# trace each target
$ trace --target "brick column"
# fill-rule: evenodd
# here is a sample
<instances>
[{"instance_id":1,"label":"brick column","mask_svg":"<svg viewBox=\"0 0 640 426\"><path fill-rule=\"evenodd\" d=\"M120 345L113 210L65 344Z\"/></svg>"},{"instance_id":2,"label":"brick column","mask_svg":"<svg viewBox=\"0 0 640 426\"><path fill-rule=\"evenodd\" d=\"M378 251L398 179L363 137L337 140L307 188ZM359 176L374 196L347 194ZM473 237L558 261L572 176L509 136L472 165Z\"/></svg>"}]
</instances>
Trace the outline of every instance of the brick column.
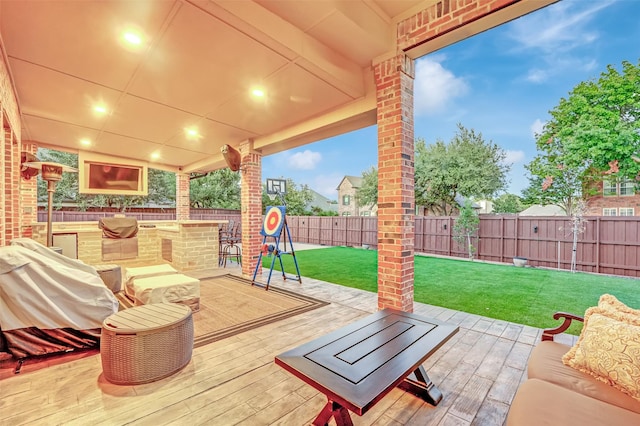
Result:
<instances>
[{"instance_id":1,"label":"brick column","mask_svg":"<svg viewBox=\"0 0 640 426\"><path fill-rule=\"evenodd\" d=\"M20 178L20 204L21 236L31 238L33 234L32 224L37 222L37 183L38 179L35 176L27 180ZM38 146L34 143L22 143L21 152L27 152L36 155Z\"/></svg>"},{"instance_id":2,"label":"brick column","mask_svg":"<svg viewBox=\"0 0 640 426\"><path fill-rule=\"evenodd\" d=\"M10 128L3 128L3 160L4 164L3 168L4 200L0 210L3 210L4 220L4 239L3 244L8 245L12 239L20 237L20 145L18 140Z\"/></svg>"},{"instance_id":3,"label":"brick column","mask_svg":"<svg viewBox=\"0 0 640 426\"><path fill-rule=\"evenodd\" d=\"M414 138L413 103L414 61L402 53L376 65L374 70L377 93L378 165L378 309L392 308L408 312L413 312L414 250L414 219L415 205L414 182Z\"/></svg>"},{"instance_id":4,"label":"brick column","mask_svg":"<svg viewBox=\"0 0 640 426\"><path fill-rule=\"evenodd\" d=\"M188 220L190 217L190 183L189 174L181 173L176 173L176 220Z\"/></svg>"},{"instance_id":5,"label":"brick column","mask_svg":"<svg viewBox=\"0 0 640 426\"><path fill-rule=\"evenodd\" d=\"M20 236L20 161L21 139L21 123L17 100L5 60L4 46L0 42L0 122L1 126L0 143L0 170L2 174L0 181L0 246L8 245L12 239Z\"/></svg>"},{"instance_id":6,"label":"brick column","mask_svg":"<svg viewBox=\"0 0 640 426\"><path fill-rule=\"evenodd\" d=\"M261 249L262 237L260 233L262 225L262 193L261 170L261 161L262 155L253 149L253 140L249 140L240 144L239 149L241 156L241 171L242 175L241 184L241 204L242 248L242 274L246 277L252 278L255 270L258 256ZM258 273L259 278L262 269L260 266Z\"/></svg>"}]
</instances>

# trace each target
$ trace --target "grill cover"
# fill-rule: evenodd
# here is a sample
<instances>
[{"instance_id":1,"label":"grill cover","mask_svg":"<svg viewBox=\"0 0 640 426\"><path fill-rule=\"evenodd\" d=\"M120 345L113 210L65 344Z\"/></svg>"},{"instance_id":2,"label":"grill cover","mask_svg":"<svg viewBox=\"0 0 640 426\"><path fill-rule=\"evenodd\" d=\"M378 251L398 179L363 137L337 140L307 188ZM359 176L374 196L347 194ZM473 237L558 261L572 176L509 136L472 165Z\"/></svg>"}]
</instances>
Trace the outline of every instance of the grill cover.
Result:
<instances>
[{"instance_id":1,"label":"grill cover","mask_svg":"<svg viewBox=\"0 0 640 426\"><path fill-rule=\"evenodd\" d=\"M103 231L103 235L108 238L118 239L136 237L138 230L138 226L137 219L132 217L111 217L107 218L99 218L99 226Z\"/></svg>"}]
</instances>

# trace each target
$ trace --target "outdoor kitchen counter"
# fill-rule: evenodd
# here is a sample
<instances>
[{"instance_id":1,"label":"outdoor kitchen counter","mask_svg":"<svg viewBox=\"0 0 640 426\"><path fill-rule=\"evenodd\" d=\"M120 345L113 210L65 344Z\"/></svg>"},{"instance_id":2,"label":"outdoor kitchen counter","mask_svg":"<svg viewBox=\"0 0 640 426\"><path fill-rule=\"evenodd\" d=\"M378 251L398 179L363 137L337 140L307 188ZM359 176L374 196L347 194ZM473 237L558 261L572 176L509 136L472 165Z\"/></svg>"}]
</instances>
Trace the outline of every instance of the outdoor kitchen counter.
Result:
<instances>
[{"instance_id":1,"label":"outdoor kitchen counter","mask_svg":"<svg viewBox=\"0 0 640 426\"><path fill-rule=\"evenodd\" d=\"M138 254L135 258L119 260L112 262L124 267L168 263L181 272L202 270L211 268L218 264L219 238L219 226L229 222L225 220L194 220L164 221L142 220L138 222ZM53 236L62 234L75 235L78 258L88 264L104 264L102 248L103 233L95 220L85 222L53 222ZM33 239L44 244L46 243L47 224L43 222L32 223Z\"/></svg>"}]
</instances>

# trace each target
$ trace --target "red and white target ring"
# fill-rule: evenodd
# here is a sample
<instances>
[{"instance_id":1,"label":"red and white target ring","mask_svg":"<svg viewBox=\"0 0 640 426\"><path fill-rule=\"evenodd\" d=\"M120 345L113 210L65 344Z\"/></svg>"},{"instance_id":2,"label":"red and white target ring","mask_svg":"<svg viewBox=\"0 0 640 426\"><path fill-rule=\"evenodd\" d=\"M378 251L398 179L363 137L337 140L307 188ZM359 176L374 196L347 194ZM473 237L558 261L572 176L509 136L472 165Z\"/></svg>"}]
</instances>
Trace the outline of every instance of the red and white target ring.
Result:
<instances>
[{"instance_id":1,"label":"red and white target ring","mask_svg":"<svg viewBox=\"0 0 640 426\"><path fill-rule=\"evenodd\" d=\"M280 229L283 218L282 211L277 207L271 207L266 213L263 227L266 235L271 236L277 233Z\"/></svg>"}]
</instances>

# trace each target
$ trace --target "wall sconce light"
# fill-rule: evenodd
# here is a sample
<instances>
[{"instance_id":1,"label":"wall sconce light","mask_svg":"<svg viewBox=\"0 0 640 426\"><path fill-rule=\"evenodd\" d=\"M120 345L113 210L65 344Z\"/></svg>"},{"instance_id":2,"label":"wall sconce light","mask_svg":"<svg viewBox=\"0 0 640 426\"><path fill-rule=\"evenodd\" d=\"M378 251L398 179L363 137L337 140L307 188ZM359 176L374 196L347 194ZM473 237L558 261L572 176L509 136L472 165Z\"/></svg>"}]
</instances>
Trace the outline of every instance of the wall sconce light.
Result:
<instances>
[{"instance_id":1,"label":"wall sconce light","mask_svg":"<svg viewBox=\"0 0 640 426\"><path fill-rule=\"evenodd\" d=\"M534 233L538 233L538 227L537 225L533 227L533 229Z\"/></svg>"}]
</instances>

